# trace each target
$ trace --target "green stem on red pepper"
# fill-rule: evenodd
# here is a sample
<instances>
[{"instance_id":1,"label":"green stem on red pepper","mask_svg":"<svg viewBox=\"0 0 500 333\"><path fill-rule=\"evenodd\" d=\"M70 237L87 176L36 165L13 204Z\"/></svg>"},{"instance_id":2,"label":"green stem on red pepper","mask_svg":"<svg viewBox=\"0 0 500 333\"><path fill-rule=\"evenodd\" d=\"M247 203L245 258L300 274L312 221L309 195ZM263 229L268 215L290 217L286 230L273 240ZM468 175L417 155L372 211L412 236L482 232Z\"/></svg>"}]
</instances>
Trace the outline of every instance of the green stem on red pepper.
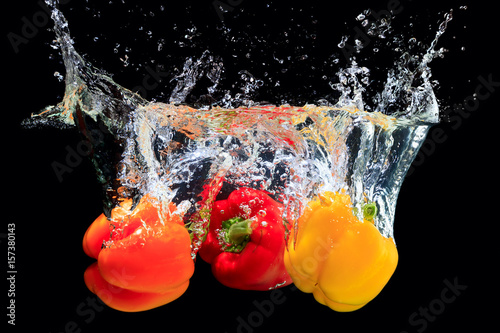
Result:
<instances>
[{"instance_id":1,"label":"green stem on red pepper","mask_svg":"<svg viewBox=\"0 0 500 333\"><path fill-rule=\"evenodd\" d=\"M253 230L251 227L251 220L247 219L246 220L240 217L236 217L222 222L222 230L221 234L226 244L223 248L223 252L231 252L238 253L242 251L245 247L250 239L250 235L252 234Z\"/></svg>"}]
</instances>

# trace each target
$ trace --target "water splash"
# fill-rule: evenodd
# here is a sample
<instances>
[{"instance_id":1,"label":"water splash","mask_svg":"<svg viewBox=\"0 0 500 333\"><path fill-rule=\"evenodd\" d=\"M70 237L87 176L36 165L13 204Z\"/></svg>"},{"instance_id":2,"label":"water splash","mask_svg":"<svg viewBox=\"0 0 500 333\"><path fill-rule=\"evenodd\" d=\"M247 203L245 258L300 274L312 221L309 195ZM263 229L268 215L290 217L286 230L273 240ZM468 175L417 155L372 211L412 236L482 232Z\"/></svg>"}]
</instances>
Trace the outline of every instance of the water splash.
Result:
<instances>
[{"instance_id":1,"label":"water splash","mask_svg":"<svg viewBox=\"0 0 500 333\"><path fill-rule=\"evenodd\" d=\"M327 101L321 106L260 105L252 99L253 93L264 84L247 70L240 72L243 85L239 94L224 93L222 99L214 100L198 109L182 105L203 76L209 79L208 94L213 95L218 89L225 66L221 59L206 50L199 58L188 57L180 74L173 78L176 84L169 98L169 104L150 102L113 81L110 76L86 62L75 50L66 19L57 7L57 0L47 0L55 25L54 29L66 69L64 98L58 105L49 107L24 122L27 127L47 124L63 127L76 126L92 146L91 157L103 188L105 212L109 213L121 198L132 198L136 201L145 194L152 193L164 203L174 202L186 222L191 221L194 255L201 244L208 222L207 216L198 212L210 211L212 202L223 187L232 188L247 186L267 191L288 208L284 214L288 221L296 221L308 201L323 191L345 191L351 196L355 210L361 214L363 203L374 202L380 212L373 221L384 236L393 238L393 224L396 202L400 186L430 127L439 121L439 108L430 80L430 61L443 52L434 49L452 18L451 11L422 58L404 51L388 74L382 91L378 92L370 106L365 96L370 80L371 71L353 59L349 66L337 72L338 83L331 83L331 87L341 95L334 103ZM390 32L390 22L383 21L369 27L372 34L384 39ZM343 37L338 46L343 48L348 39Z\"/></svg>"},{"instance_id":2,"label":"water splash","mask_svg":"<svg viewBox=\"0 0 500 333\"><path fill-rule=\"evenodd\" d=\"M184 64L182 73L176 76L173 80L178 81L172 92L169 99L169 103L180 104L185 102L187 97L195 86L202 76L206 76L213 85L208 87L206 91L210 94L213 94L217 88L223 71L224 70L222 62L207 51L205 51L200 58L195 60L191 57L187 58Z\"/></svg>"}]
</instances>

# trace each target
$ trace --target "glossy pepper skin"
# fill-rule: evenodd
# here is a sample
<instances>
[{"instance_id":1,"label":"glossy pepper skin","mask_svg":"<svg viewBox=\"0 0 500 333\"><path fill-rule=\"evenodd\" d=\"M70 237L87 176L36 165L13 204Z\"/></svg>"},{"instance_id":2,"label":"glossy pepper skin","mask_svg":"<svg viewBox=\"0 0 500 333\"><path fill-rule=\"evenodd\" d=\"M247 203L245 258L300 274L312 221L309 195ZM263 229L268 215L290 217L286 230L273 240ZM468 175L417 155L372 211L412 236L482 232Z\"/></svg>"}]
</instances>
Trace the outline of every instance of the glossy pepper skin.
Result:
<instances>
[{"instance_id":1,"label":"glossy pepper skin","mask_svg":"<svg viewBox=\"0 0 500 333\"><path fill-rule=\"evenodd\" d=\"M282 217L283 206L274 200L264 192L248 188L241 188L232 192L226 200L215 201L211 216L208 234L199 252L202 259L211 264L213 274L219 282L228 287L244 290L267 290L288 285L292 282L285 268L283 261L283 256L286 245L285 240L285 228Z\"/></svg>"},{"instance_id":2,"label":"glossy pepper skin","mask_svg":"<svg viewBox=\"0 0 500 333\"><path fill-rule=\"evenodd\" d=\"M112 210L110 221L103 215L99 216L88 229L83 240L83 247L86 254L98 260L86 270L84 277L87 287L109 306L118 310L131 312L148 310L165 304L174 300L183 294L189 285L189 280L194 271L194 264L191 255L189 234L182 221L177 215L172 214L173 206L165 212L154 197L144 196L135 208L131 211L131 201L124 201L122 205Z\"/></svg>"},{"instance_id":3,"label":"glossy pepper skin","mask_svg":"<svg viewBox=\"0 0 500 333\"><path fill-rule=\"evenodd\" d=\"M398 254L393 240L382 236L375 226L368 220L361 221L353 214L351 201L348 195L341 193L325 192L316 200L309 203L298 222L297 234L292 233L288 249L285 253L285 265L295 284L303 292L312 293L318 302L340 312L354 311L362 307L378 295L390 278L395 270L398 260ZM371 214L373 209L367 209Z\"/></svg>"}]
</instances>

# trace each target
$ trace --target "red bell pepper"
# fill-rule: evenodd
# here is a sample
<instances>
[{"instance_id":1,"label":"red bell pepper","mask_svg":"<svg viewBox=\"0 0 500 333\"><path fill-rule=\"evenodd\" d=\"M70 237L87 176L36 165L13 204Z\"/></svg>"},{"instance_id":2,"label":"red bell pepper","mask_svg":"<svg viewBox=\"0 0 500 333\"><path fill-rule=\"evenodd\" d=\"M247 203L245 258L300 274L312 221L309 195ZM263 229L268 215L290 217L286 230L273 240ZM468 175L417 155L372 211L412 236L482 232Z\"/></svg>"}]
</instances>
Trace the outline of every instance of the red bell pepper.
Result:
<instances>
[{"instance_id":1,"label":"red bell pepper","mask_svg":"<svg viewBox=\"0 0 500 333\"><path fill-rule=\"evenodd\" d=\"M202 245L199 253L202 259L211 264L212 271L216 279L224 285L233 288L245 290L267 290L289 285L292 281L284 266L283 257L286 245L285 238L285 226L282 219L283 205L274 200L264 192L248 188L242 188L232 192L226 200L220 200L215 202L211 213L209 230L206 239Z\"/></svg>"}]
</instances>

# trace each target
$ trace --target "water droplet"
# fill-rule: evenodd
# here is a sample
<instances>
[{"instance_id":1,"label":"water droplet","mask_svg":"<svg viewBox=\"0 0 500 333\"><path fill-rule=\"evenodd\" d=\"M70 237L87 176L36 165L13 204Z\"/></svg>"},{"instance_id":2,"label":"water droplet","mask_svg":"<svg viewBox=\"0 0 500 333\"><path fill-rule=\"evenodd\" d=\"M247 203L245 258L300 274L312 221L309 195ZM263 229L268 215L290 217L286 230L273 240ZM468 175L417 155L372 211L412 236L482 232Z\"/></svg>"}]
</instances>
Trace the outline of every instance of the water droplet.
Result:
<instances>
[{"instance_id":1,"label":"water droplet","mask_svg":"<svg viewBox=\"0 0 500 333\"><path fill-rule=\"evenodd\" d=\"M54 73L54 77L56 77L59 82L62 82L64 79L63 75L62 75L57 71L55 72Z\"/></svg>"},{"instance_id":2,"label":"water droplet","mask_svg":"<svg viewBox=\"0 0 500 333\"><path fill-rule=\"evenodd\" d=\"M163 38L159 40L158 43L158 51L162 51L163 48L165 43L165 41Z\"/></svg>"},{"instance_id":3,"label":"water droplet","mask_svg":"<svg viewBox=\"0 0 500 333\"><path fill-rule=\"evenodd\" d=\"M126 67L129 65L129 58L127 54L125 54L124 58L120 58L121 61L123 62L123 66Z\"/></svg>"},{"instance_id":4,"label":"water droplet","mask_svg":"<svg viewBox=\"0 0 500 333\"><path fill-rule=\"evenodd\" d=\"M266 212L265 210L259 210L258 214L260 215L258 216L265 217L267 213Z\"/></svg>"},{"instance_id":5,"label":"water droplet","mask_svg":"<svg viewBox=\"0 0 500 333\"><path fill-rule=\"evenodd\" d=\"M345 46L345 44L349 37L347 36L343 36L337 46L340 48L344 48Z\"/></svg>"},{"instance_id":6,"label":"water droplet","mask_svg":"<svg viewBox=\"0 0 500 333\"><path fill-rule=\"evenodd\" d=\"M57 40L53 39L50 45L50 47L53 49L58 49L60 45Z\"/></svg>"}]
</instances>

